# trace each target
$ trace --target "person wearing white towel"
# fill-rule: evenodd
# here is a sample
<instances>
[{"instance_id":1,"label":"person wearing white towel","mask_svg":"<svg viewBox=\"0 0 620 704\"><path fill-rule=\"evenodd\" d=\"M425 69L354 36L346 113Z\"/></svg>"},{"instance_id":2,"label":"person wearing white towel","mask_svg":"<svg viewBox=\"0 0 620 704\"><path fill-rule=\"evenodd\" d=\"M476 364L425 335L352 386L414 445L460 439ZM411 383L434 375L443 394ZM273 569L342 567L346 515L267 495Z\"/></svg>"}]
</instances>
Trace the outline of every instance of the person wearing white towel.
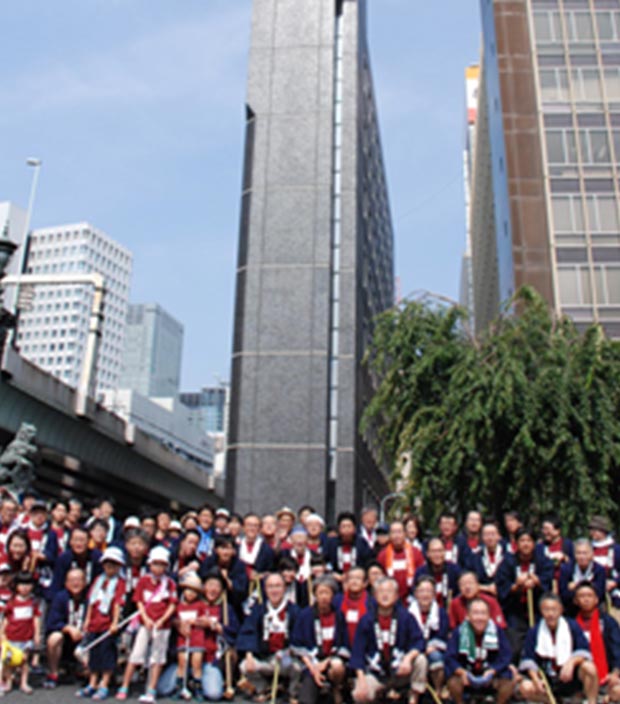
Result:
<instances>
[{"instance_id":1,"label":"person wearing white towel","mask_svg":"<svg viewBox=\"0 0 620 704\"><path fill-rule=\"evenodd\" d=\"M599 688L597 671L593 662L588 642L582 630L574 620L564 617L561 599L555 594L545 594L540 600L539 605L542 618L527 634L519 668L527 677L520 683L519 692L524 700L549 703L549 696L546 688L545 677L556 699L570 697L582 692L589 704L596 704Z\"/></svg>"}]
</instances>

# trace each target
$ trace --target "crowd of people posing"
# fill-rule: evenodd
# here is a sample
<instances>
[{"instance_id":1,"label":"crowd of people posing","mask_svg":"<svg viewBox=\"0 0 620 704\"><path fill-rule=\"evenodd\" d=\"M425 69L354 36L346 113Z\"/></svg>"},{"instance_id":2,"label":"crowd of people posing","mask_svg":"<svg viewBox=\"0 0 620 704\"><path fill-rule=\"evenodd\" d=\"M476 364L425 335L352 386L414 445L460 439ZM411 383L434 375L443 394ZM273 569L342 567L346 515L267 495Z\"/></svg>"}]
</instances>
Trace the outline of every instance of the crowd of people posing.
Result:
<instances>
[{"instance_id":1,"label":"crowd of people posing","mask_svg":"<svg viewBox=\"0 0 620 704\"><path fill-rule=\"evenodd\" d=\"M620 701L620 628L615 617L620 606L620 552L606 517L591 516L587 536L573 541L564 536L557 517L546 516L535 535L514 511L504 514L501 524L471 510L460 531L456 515L442 514L432 537L425 536L415 515L380 525L375 508L340 513L335 526L327 526L312 507L283 508L274 515L237 515L206 505L176 520L168 511L117 520L112 500L102 499L87 514L79 501L46 503L30 492L19 502L6 495L0 505L0 684L3 694L15 687L31 694L31 670L44 673L43 686L52 690L65 677L84 678L76 696L100 701L112 696L123 702L140 688L140 702L154 702L157 697L204 700L231 699L237 690L257 702L283 700L309 704L325 699L366 704L381 701L455 701L488 697L501 704L516 699L551 703L574 694L593 704L603 695L607 701Z\"/></svg>"}]
</instances>

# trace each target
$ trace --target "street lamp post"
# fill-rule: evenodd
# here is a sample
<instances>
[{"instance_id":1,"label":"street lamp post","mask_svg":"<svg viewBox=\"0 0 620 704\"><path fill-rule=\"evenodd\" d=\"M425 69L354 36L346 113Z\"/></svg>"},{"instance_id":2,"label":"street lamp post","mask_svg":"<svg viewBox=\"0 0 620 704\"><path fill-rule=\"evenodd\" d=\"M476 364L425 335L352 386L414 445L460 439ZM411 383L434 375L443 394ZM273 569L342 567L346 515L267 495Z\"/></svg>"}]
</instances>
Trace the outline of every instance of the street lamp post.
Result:
<instances>
[{"instance_id":1,"label":"street lamp post","mask_svg":"<svg viewBox=\"0 0 620 704\"><path fill-rule=\"evenodd\" d=\"M26 258L29 250L28 241L31 222L38 182L40 168L42 163L40 159L33 157L29 157L26 162L28 166L33 168L33 173L23 234L22 241L22 246L21 259L18 270L19 273L25 273ZM14 328L12 343L14 347L17 347L17 335L19 323L19 309L16 304L16 310L13 328ZM16 288L15 297L16 301L19 300L20 292L19 283Z\"/></svg>"}]
</instances>

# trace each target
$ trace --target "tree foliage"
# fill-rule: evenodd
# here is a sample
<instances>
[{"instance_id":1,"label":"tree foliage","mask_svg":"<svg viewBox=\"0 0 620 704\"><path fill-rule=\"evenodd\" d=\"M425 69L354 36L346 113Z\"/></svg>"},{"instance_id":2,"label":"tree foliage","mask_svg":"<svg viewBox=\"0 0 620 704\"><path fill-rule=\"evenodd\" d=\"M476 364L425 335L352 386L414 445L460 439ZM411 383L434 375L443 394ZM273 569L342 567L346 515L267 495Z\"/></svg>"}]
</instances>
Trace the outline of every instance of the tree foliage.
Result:
<instances>
[{"instance_id":1,"label":"tree foliage","mask_svg":"<svg viewBox=\"0 0 620 704\"><path fill-rule=\"evenodd\" d=\"M403 453L410 453L410 472L404 483L409 502L421 499L423 519L433 522L445 507L461 514L474 507L499 517L504 510L517 509L535 523L547 512L557 512L569 530L583 530L592 513L607 514L618 524L620 448L620 345L605 338L600 327L593 325L581 334L570 320L554 318L543 300L532 289L523 288L511 303L519 310L519 315L502 315L480 339L467 334L465 310L412 300L380 316L366 361L379 386L365 413L361 426L372 435L383 458L396 467Z\"/></svg>"}]
</instances>

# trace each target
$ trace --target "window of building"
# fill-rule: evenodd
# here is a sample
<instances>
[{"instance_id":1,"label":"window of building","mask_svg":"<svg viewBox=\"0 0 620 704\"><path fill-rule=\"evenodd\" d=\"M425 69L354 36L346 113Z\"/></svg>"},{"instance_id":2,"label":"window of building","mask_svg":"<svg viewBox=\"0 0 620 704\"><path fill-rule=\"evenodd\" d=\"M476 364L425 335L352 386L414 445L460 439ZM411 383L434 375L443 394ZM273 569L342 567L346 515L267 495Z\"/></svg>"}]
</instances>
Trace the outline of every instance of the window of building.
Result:
<instances>
[{"instance_id":1,"label":"window of building","mask_svg":"<svg viewBox=\"0 0 620 704\"><path fill-rule=\"evenodd\" d=\"M534 11L534 25L536 41L540 44L562 42L562 22L558 11Z\"/></svg>"},{"instance_id":2,"label":"window of building","mask_svg":"<svg viewBox=\"0 0 620 704\"><path fill-rule=\"evenodd\" d=\"M600 76L598 69L594 68L577 68L572 70L573 92L574 98L576 102L581 102L600 103L602 99Z\"/></svg>"},{"instance_id":3,"label":"window of building","mask_svg":"<svg viewBox=\"0 0 620 704\"><path fill-rule=\"evenodd\" d=\"M609 164L611 161L611 156L608 135L606 130L596 129L582 129L580 132L580 137L581 155L583 163L590 164Z\"/></svg>"},{"instance_id":4,"label":"window of building","mask_svg":"<svg viewBox=\"0 0 620 704\"><path fill-rule=\"evenodd\" d=\"M569 41L578 42L585 42L592 43L594 40L594 29L591 14L587 11L566 11L565 14L568 37Z\"/></svg>"},{"instance_id":5,"label":"window of building","mask_svg":"<svg viewBox=\"0 0 620 704\"><path fill-rule=\"evenodd\" d=\"M554 227L555 230L561 232L583 232L585 229L582 200L580 196L561 196L557 195L552 197L552 204Z\"/></svg>"},{"instance_id":6,"label":"window of building","mask_svg":"<svg viewBox=\"0 0 620 704\"><path fill-rule=\"evenodd\" d=\"M618 215L618 208L616 200L613 196L594 195L588 195L586 201L588 212L588 221L591 232L620 232L620 221Z\"/></svg>"},{"instance_id":7,"label":"window of building","mask_svg":"<svg viewBox=\"0 0 620 704\"><path fill-rule=\"evenodd\" d=\"M557 269L560 294L560 301L562 305L591 305L593 300L592 291L592 282L590 270L587 266L562 266Z\"/></svg>"},{"instance_id":8,"label":"window of building","mask_svg":"<svg viewBox=\"0 0 620 704\"><path fill-rule=\"evenodd\" d=\"M568 99L568 75L566 69L560 68L544 68L539 71L540 86L543 102L566 102Z\"/></svg>"}]
</instances>

